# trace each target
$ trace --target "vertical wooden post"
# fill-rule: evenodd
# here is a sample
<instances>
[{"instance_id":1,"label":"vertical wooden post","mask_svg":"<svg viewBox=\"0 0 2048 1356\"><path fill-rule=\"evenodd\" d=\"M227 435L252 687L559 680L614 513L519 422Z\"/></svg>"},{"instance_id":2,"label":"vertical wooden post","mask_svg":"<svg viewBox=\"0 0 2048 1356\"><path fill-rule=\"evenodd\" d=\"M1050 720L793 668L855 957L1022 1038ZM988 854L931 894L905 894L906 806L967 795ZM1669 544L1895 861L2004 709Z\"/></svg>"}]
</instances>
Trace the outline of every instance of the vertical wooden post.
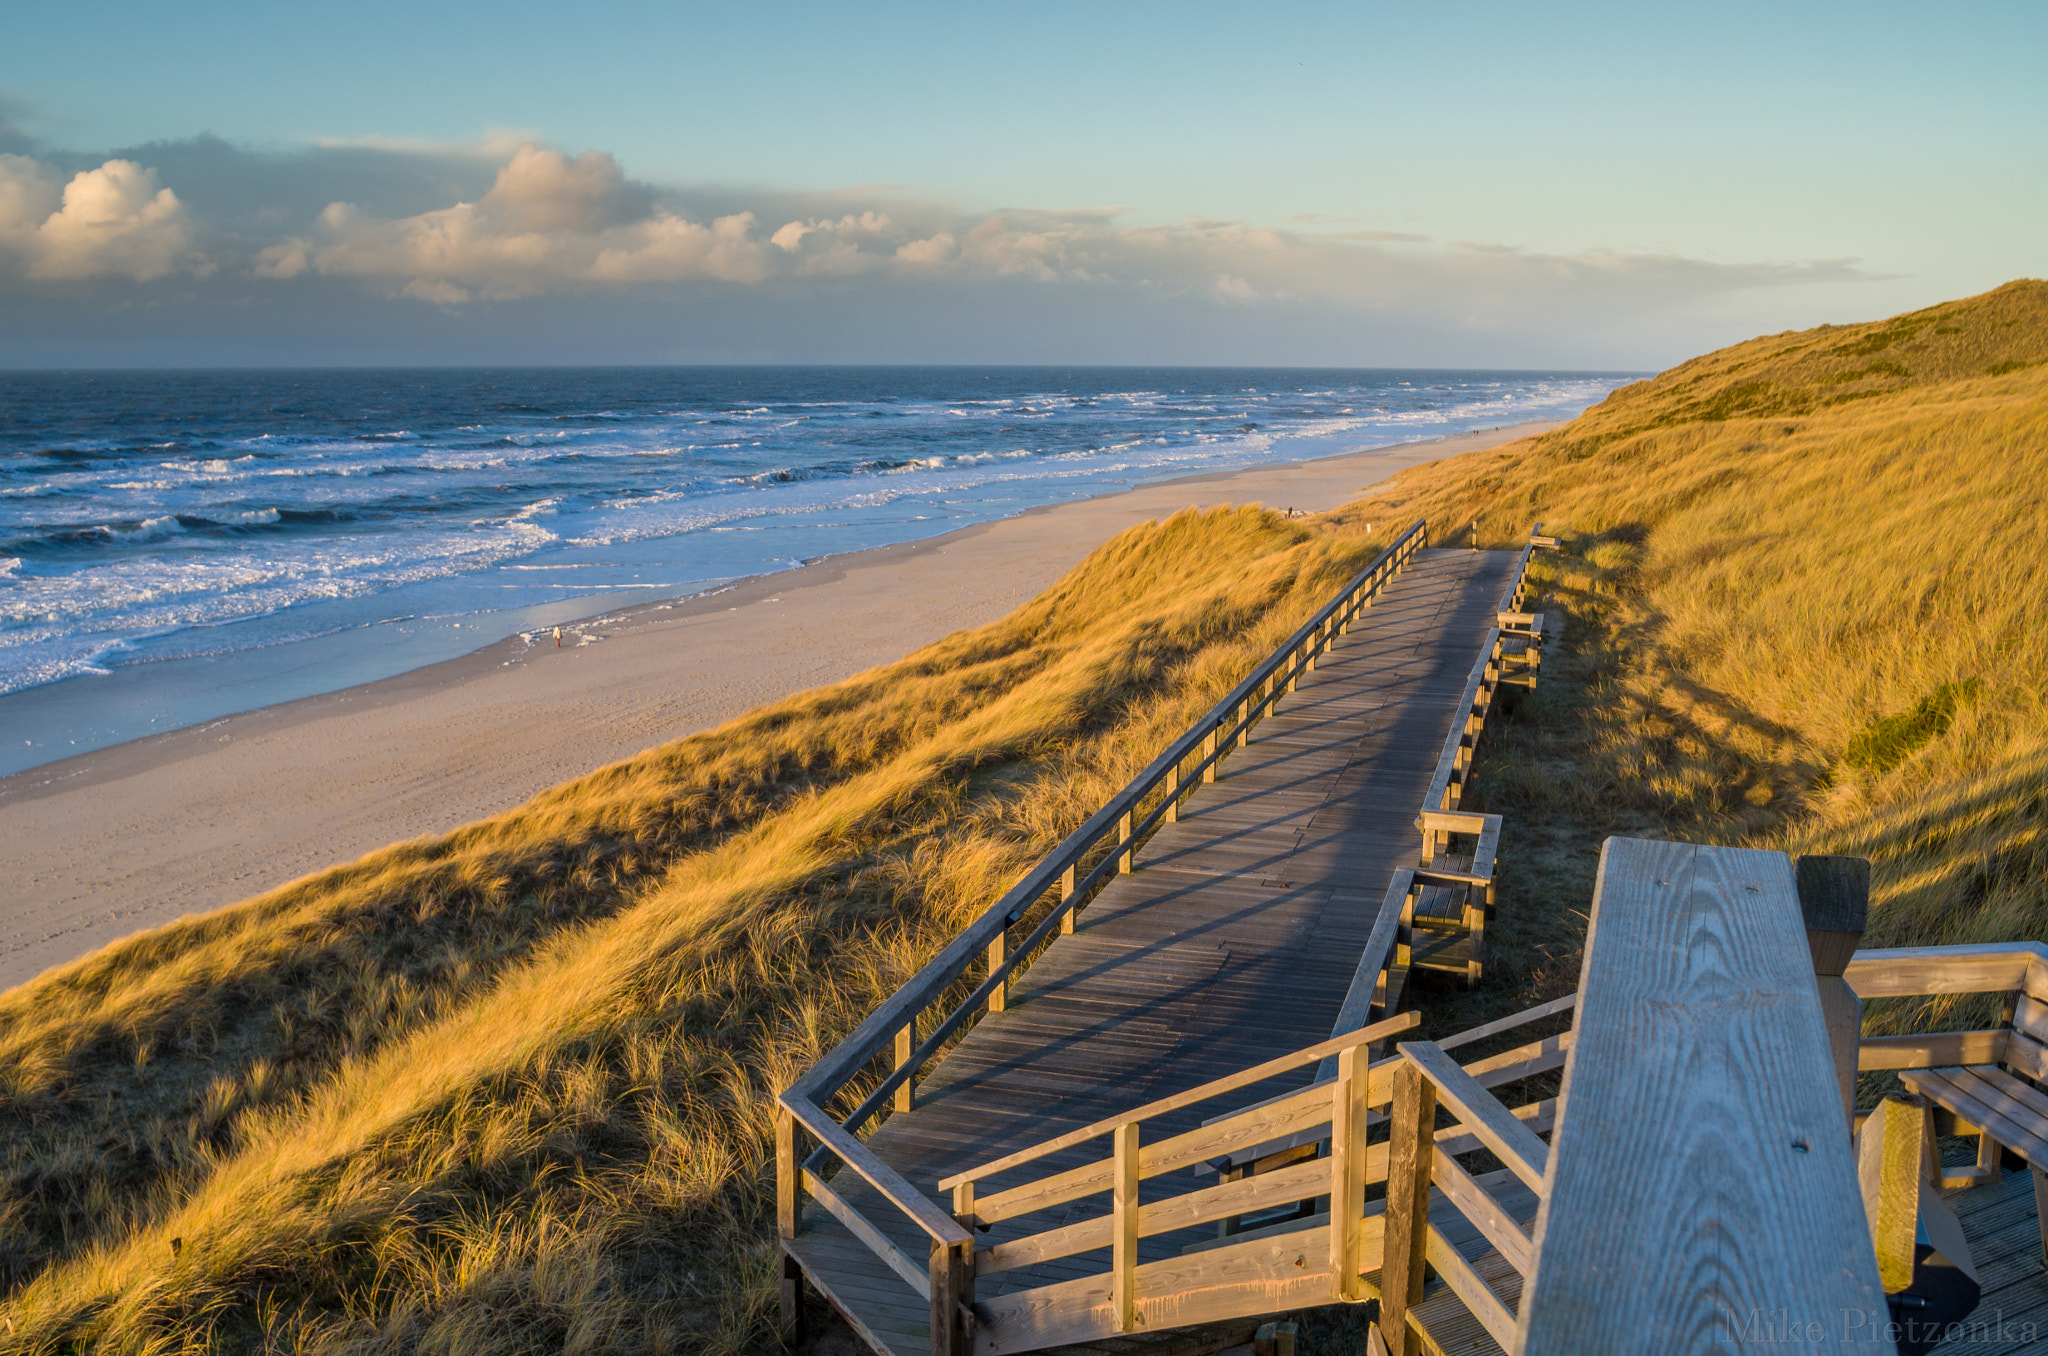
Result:
<instances>
[{"instance_id":1,"label":"vertical wooden post","mask_svg":"<svg viewBox=\"0 0 2048 1356\"><path fill-rule=\"evenodd\" d=\"M1241 749L1249 744L1249 726L1248 717L1254 698L1249 693L1245 700L1233 709L1232 724L1244 722L1237 736L1237 747Z\"/></svg>"},{"instance_id":2,"label":"vertical wooden post","mask_svg":"<svg viewBox=\"0 0 2048 1356\"><path fill-rule=\"evenodd\" d=\"M774 1113L777 1177L777 1233L779 1239L792 1239L797 1236L800 1202L800 1180L795 1123L793 1115L778 1103ZM780 1313L783 1328L792 1343L802 1339L802 1272L794 1257L783 1251L781 1256Z\"/></svg>"},{"instance_id":3,"label":"vertical wooden post","mask_svg":"<svg viewBox=\"0 0 2048 1356\"><path fill-rule=\"evenodd\" d=\"M1064 904L1072 898L1076 881L1076 869L1071 864L1062 874L1060 880L1060 901ZM1061 931L1062 935L1070 935L1075 931L1078 908L1069 908L1062 914Z\"/></svg>"},{"instance_id":4,"label":"vertical wooden post","mask_svg":"<svg viewBox=\"0 0 2048 1356\"><path fill-rule=\"evenodd\" d=\"M916 1043L916 1015L914 1012L904 1026L898 1029L895 1039L895 1068L900 1069L909 1063ZM893 1095L893 1110L899 1112L909 1112L914 1104L914 1085L915 1077L914 1073L897 1086Z\"/></svg>"},{"instance_id":5,"label":"vertical wooden post","mask_svg":"<svg viewBox=\"0 0 2048 1356\"><path fill-rule=\"evenodd\" d=\"M971 1243L957 1247L933 1241L929 1261L931 1356L971 1356L971 1339L962 1316L962 1307L972 1302L970 1259L963 1259L963 1252Z\"/></svg>"},{"instance_id":6,"label":"vertical wooden post","mask_svg":"<svg viewBox=\"0 0 2048 1356\"><path fill-rule=\"evenodd\" d=\"M1177 760L1166 783L1166 796L1162 823L1169 824L1178 823L1178 806L1182 787L1181 762Z\"/></svg>"},{"instance_id":7,"label":"vertical wooden post","mask_svg":"<svg viewBox=\"0 0 2048 1356\"><path fill-rule=\"evenodd\" d=\"M1205 761L1216 752L1221 727L1212 727L1206 736L1202 748ZM1205 784L1213 784L1216 778L1216 763L1210 760L1203 769L1202 779Z\"/></svg>"},{"instance_id":8,"label":"vertical wooden post","mask_svg":"<svg viewBox=\"0 0 2048 1356\"><path fill-rule=\"evenodd\" d=\"M1125 1122L1114 1130L1114 1179L1112 1191L1113 1225L1113 1303L1120 1332L1129 1333L1136 1325L1135 1272L1137 1261L1139 1199L1139 1122Z\"/></svg>"},{"instance_id":9,"label":"vertical wooden post","mask_svg":"<svg viewBox=\"0 0 2048 1356\"><path fill-rule=\"evenodd\" d=\"M1867 924L1869 889L1869 860L1844 856L1803 856L1796 861L1795 880L1847 1123L1853 1128L1862 1023L1862 1003L1843 977Z\"/></svg>"},{"instance_id":10,"label":"vertical wooden post","mask_svg":"<svg viewBox=\"0 0 2048 1356\"><path fill-rule=\"evenodd\" d=\"M1355 1046L1339 1053L1336 1082L1333 1087L1330 1182L1330 1223L1331 1299L1344 1302L1359 1299L1362 1287L1361 1256L1365 1184L1366 1132L1365 1080L1359 1077L1360 1048Z\"/></svg>"},{"instance_id":11,"label":"vertical wooden post","mask_svg":"<svg viewBox=\"0 0 2048 1356\"><path fill-rule=\"evenodd\" d=\"M1118 820L1119 846L1129 844L1132 837L1132 829L1134 812L1127 812ZM1135 848L1123 853L1119 859L1119 874L1131 874L1134 868Z\"/></svg>"},{"instance_id":12,"label":"vertical wooden post","mask_svg":"<svg viewBox=\"0 0 2048 1356\"><path fill-rule=\"evenodd\" d=\"M1007 958L1008 931L1006 927L996 935L987 949L987 961L991 977L998 974ZM1006 974L991 992L988 999L988 1007L991 1012L1000 1012L1006 1010L1008 979Z\"/></svg>"},{"instance_id":13,"label":"vertical wooden post","mask_svg":"<svg viewBox=\"0 0 2048 1356\"><path fill-rule=\"evenodd\" d=\"M1408 1309L1422 1298L1434 1147L1435 1085L1410 1060L1403 1059L1394 1069L1380 1328L1391 1356L1405 1356L1418 1348L1409 1338Z\"/></svg>"}]
</instances>

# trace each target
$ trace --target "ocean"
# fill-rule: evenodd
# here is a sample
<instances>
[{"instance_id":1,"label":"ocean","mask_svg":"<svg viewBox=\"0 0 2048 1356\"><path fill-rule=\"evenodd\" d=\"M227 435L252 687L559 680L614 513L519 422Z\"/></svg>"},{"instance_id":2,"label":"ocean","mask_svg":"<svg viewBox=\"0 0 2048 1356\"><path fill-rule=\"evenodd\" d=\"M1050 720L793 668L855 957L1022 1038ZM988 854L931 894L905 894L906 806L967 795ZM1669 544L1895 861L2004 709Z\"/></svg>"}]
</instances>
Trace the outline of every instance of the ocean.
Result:
<instances>
[{"instance_id":1,"label":"ocean","mask_svg":"<svg viewBox=\"0 0 2048 1356\"><path fill-rule=\"evenodd\" d=\"M241 709L372 680L615 607L698 592L828 555L929 536L1030 508L1173 476L1301 459L1578 413L1634 374L1393 370L719 367L707 368L0 373L0 774Z\"/></svg>"}]
</instances>

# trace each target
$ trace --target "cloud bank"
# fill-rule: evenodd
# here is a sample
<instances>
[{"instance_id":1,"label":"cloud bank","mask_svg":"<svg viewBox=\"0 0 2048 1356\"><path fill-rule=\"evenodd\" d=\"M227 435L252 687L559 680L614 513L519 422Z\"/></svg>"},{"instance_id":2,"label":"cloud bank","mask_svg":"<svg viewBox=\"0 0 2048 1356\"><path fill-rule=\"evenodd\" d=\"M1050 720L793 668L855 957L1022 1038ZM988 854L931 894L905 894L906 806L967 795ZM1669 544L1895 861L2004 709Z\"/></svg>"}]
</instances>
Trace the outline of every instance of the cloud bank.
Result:
<instances>
[{"instance_id":1,"label":"cloud bank","mask_svg":"<svg viewBox=\"0 0 2048 1356\"><path fill-rule=\"evenodd\" d=\"M1116 360L1096 341L1114 332L1127 360L1200 361L1188 328L1218 337L1214 360L1243 361L1288 328L1330 348L1328 362L1375 360L1403 333L1430 338L1418 361L1558 365L1573 358L1640 367L1667 355L1625 352L1674 318L1708 312L1733 297L1865 278L1849 261L1729 263L1608 250L1562 255L1368 229L1277 229L1232 222L1126 225L1118 208L967 210L893 189L807 194L661 188L632 180L608 153L571 154L533 141L452 149L351 145L264 157L205 137L94 157L0 153L0 362L65 361L92 328L75 316L100 313L108 340L176 331L162 317L138 328L131 312L142 305L188 316L192 334L230 339L236 306L253 332L311 331L320 313L382 314L393 335L443 333L457 362L487 313L493 327L555 324L566 311L631 313L644 334L662 306L690 339L646 353L647 362L718 353L712 318L751 338L733 356L899 360L918 357L917 336L957 360L1017 360L1016 336L1030 334L1049 358L1063 330L1072 361ZM805 347L855 300L876 320L868 341L842 353ZM75 318L45 330L53 347L40 354L25 326L66 306ZM1531 345L1546 330L1563 341Z\"/></svg>"}]
</instances>

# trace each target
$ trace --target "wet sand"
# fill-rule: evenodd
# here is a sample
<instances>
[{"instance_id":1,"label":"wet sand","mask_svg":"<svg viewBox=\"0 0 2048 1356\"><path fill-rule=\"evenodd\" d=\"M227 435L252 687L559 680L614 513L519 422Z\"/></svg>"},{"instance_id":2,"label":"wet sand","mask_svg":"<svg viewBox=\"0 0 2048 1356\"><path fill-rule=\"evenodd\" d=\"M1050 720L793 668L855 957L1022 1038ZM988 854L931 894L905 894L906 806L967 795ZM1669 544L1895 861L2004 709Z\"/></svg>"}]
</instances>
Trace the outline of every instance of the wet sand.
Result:
<instances>
[{"instance_id":1,"label":"wet sand","mask_svg":"<svg viewBox=\"0 0 2048 1356\"><path fill-rule=\"evenodd\" d=\"M8 987L133 932L228 904L394 841L445 831L511 807L553 784L675 738L713 727L763 703L889 662L948 633L994 620L1038 593L1115 532L1190 505L1255 502L1314 511L1334 508L1403 468L1556 427L1534 423L1487 433L1169 481L1045 508L920 542L867 550L748 580L707 596L633 608L564 627L562 648L514 637L457 659L384 680L118 745L0 779L0 987Z\"/></svg>"}]
</instances>

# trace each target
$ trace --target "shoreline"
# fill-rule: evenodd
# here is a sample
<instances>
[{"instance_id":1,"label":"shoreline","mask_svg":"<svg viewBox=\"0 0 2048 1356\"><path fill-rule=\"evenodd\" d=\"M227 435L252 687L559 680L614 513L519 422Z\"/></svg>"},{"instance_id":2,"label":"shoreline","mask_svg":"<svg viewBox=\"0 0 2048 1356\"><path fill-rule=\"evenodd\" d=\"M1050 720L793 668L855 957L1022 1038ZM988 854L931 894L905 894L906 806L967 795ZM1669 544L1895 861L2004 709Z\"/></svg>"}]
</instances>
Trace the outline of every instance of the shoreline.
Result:
<instances>
[{"instance_id":1,"label":"shoreline","mask_svg":"<svg viewBox=\"0 0 2048 1356\"><path fill-rule=\"evenodd\" d=\"M0 837L9 843L8 869L0 874L0 989L131 933L241 900L393 842L444 832L513 807L552 785L674 739L711 728L767 702L885 664L949 633L997 619L1041 591L1117 531L1190 505L1260 502L1315 511L1336 507L1407 467L1534 435L1561 420L1234 470L1209 471L1049 505L922 539L842 553L669 600L637 603L563 624L564 647L515 635L462 655L355 686L244 711L38 765L0 779Z\"/></svg>"}]
</instances>

